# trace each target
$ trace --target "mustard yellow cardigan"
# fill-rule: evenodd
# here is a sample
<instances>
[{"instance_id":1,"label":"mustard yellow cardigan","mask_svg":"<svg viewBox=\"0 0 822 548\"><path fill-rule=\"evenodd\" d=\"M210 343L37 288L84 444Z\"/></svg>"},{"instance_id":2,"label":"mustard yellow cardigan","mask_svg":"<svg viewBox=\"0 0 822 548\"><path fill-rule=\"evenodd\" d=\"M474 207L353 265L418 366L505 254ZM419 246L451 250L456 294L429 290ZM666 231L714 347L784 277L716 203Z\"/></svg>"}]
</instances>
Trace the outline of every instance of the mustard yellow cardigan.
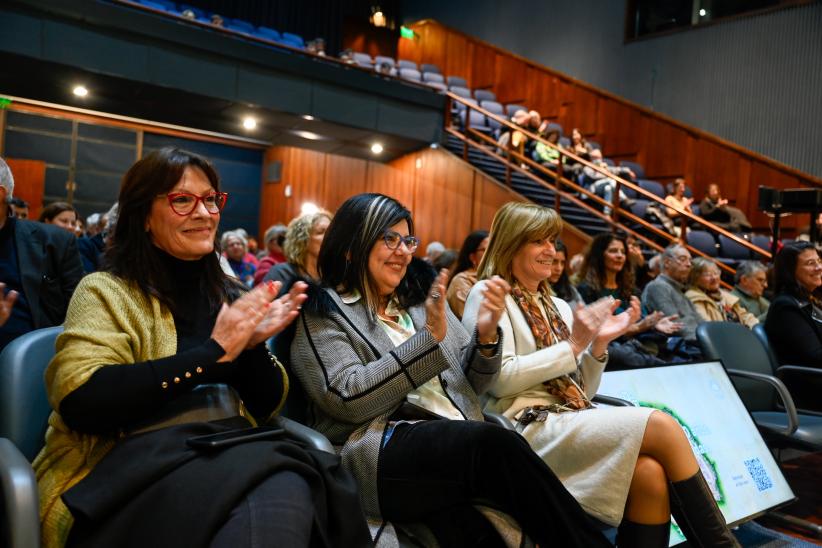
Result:
<instances>
[{"instance_id":1,"label":"mustard yellow cardigan","mask_svg":"<svg viewBox=\"0 0 822 548\"><path fill-rule=\"evenodd\" d=\"M57 411L63 398L86 382L94 372L106 365L137 363L173 355L177 349L177 338L172 313L155 298L148 298L133 284L107 273L92 273L81 280L71 300L64 324L64 331L56 340L56 354L46 370L45 379L47 395L53 411L50 416L45 446L33 463L39 489L43 547L48 548L65 546L73 519L60 496L85 477L114 445L118 438L78 433L68 428ZM286 372L278 362L284 379L287 388Z\"/></svg>"}]
</instances>

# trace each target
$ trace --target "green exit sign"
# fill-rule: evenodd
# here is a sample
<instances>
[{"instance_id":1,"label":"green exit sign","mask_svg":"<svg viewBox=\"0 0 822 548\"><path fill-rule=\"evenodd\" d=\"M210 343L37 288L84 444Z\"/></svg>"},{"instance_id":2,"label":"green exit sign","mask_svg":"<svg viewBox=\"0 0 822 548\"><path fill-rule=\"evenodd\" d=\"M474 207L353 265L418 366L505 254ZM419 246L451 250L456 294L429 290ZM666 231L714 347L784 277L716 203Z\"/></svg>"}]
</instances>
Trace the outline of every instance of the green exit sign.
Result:
<instances>
[{"instance_id":1,"label":"green exit sign","mask_svg":"<svg viewBox=\"0 0 822 548\"><path fill-rule=\"evenodd\" d=\"M5 109L12 104L12 100L0 97L0 110Z\"/></svg>"}]
</instances>

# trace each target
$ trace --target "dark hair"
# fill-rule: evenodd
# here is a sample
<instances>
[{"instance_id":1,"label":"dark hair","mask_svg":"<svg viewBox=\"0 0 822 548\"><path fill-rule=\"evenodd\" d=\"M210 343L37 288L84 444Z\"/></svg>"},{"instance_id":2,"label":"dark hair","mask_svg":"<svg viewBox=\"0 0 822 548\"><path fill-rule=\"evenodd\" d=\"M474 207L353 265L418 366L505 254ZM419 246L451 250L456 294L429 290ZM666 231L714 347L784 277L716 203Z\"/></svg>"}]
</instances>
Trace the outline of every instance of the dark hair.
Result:
<instances>
[{"instance_id":1,"label":"dark hair","mask_svg":"<svg viewBox=\"0 0 822 548\"><path fill-rule=\"evenodd\" d=\"M14 196L10 198L10 204L16 207L24 208L28 208L29 204L24 200L18 197Z\"/></svg>"},{"instance_id":2,"label":"dark hair","mask_svg":"<svg viewBox=\"0 0 822 548\"><path fill-rule=\"evenodd\" d=\"M480 245L488 236L489 232L485 230L477 230L470 233L465 239L459 252L457 259L457 264L453 272L452 278L458 274L474 267L469 256L476 252Z\"/></svg>"},{"instance_id":3,"label":"dark hair","mask_svg":"<svg viewBox=\"0 0 822 548\"><path fill-rule=\"evenodd\" d=\"M39 218L39 222L50 222L57 216L66 211L70 211L74 212L76 217L78 216L75 208L66 202L54 202L45 207L41 212Z\"/></svg>"},{"instance_id":4,"label":"dark hair","mask_svg":"<svg viewBox=\"0 0 822 548\"><path fill-rule=\"evenodd\" d=\"M123 177L118 200L119 206L118 218L106 252L103 269L121 278L135 283L146 296L154 296L173 311L177 310L169 282L169 278L158 251L145 227L155 198L173 188L189 167L198 169L204 174L215 191L219 191L219 176L207 158L177 148L167 147L150 153L135 163ZM202 258L204 271L201 290L208 299L212 311L218 309L223 302L233 300L240 292L239 286L221 270L218 254L219 245L215 238L215 251Z\"/></svg>"},{"instance_id":5,"label":"dark hair","mask_svg":"<svg viewBox=\"0 0 822 548\"><path fill-rule=\"evenodd\" d=\"M774 290L776 295L783 293L787 293L795 297L807 300L815 297L796 281L796 270L798 262L798 258L805 250L813 250L819 253L811 242L795 241L784 246L776 256L774 263Z\"/></svg>"},{"instance_id":6,"label":"dark hair","mask_svg":"<svg viewBox=\"0 0 822 548\"><path fill-rule=\"evenodd\" d=\"M451 271L453 266L455 266L458 258L458 254L456 250L450 249L446 249L434 260L433 265L436 270L439 271L444 268L449 270L449 275L453 275Z\"/></svg>"},{"instance_id":7,"label":"dark hair","mask_svg":"<svg viewBox=\"0 0 822 548\"><path fill-rule=\"evenodd\" d=\"M603 232L594 237L585 254L578 278L581 282L586 283L598 292L603 290L606 277L605 270L605 251L613 241L619 241L623 244L626 256L626 261L621 271L616 276L618 297L627 303L634 294L635 284L635 275L633 266L627 255L628 247L624 236L608 232Z\"/></svg>"},{"instance_id":8,"label":"dark hair","mask_svg":"<svg viewBox=\"0 0 822 548\"><path fill-rule=\"evenodd\" d=\"M369 257L373 247L384 235L386 229L404 220L408 223L409 233L414 235L414 227L410 211L393 198L378 193L365 193L351 197L340 206L326 232L318 255L317 266L322 284L341 292L358 291L372 312L376 312L378 301L376 290L368 268ZM424 301L427 293L426 281L407 273L394 292L401 306L406 309Z\"/></svg>"},{"instance_id":9,"label":"dark hair","mask_svg":"<svg viewBox=\"0 0 822 548\"><path fill-rule=\"evenodd\" d=\"M563 270L557 282L549 284L556 295L556 296L568 302L574 301L575 296L573 292L573 286L571 282L566 269ZM567 266L568 254L567 247L561 240L557 239L554 244L555 250L558 253L563 252L566 257L566 264Z\"/></svg>"}]
</instances>

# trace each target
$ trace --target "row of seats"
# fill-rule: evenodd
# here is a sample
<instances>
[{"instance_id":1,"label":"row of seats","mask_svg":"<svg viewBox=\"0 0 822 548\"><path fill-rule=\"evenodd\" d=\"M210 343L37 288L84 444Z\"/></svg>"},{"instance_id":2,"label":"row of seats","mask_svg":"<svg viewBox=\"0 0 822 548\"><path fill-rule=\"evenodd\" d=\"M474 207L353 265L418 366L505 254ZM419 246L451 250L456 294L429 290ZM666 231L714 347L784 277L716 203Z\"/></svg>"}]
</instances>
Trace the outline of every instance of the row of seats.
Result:
<instances>
[{"instance_id":1,"label":"row of seats","mask_svg":"<svg viewBox=\"0 0 822 548\"><path fill-rule=\"evenodd\" d=\"M300 49L305 48L305 42L302 36L292 33L279 31L263 26L256 26L246 21L239 19L233 19L220 15L222 21L222 27L238 33L255 37ZM213 25L212 14L200 8L182 3L178 4L169 0L136 0L139 4L153 9L160 10L179 17L184 17L184 13L188 11L194 14L196 21Z\"/></svg>"}]
</instances>

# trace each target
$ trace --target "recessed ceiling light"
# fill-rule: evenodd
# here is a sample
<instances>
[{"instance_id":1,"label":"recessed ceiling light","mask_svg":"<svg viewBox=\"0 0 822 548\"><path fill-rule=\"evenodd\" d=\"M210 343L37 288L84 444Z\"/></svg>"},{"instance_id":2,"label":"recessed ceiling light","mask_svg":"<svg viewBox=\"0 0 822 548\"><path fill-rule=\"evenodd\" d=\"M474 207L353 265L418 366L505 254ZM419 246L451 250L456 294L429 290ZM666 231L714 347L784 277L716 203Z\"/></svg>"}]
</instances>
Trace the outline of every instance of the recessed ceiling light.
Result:
<instances>
[{"instance_id":1,"label":"recessed ceiling light","mask_svg":"<svg viewBox=\"0 0 822 548\"><path fill-rule=\"evenodd\" d=\"M301 207L301 214L305 215L308 214L313 214L319 212L319 207L315 204L311 202L304 202Z\"/></svg>"},{"instance_id":2,"label":"recessed ceiling light","mask_svg":"<svg viewBox=\"0 0 822 548\"><path fill-rule=\"evenodd\" d=\"M302 114L302 118L306 120L311 121L315 120L315 117L311 115L307 114L303 115Z\"/></svg>"},{"instance_id":3,"label":"recessed ceiling light","mask_svg":"<svg viewBox=\"0 0 822 548\"><path fill-rule=\"evenodd\" d=\"M252 117L247 117L243 119L243 127L248 130L252 130L256 128L257 124L257 120Z\"/></svg>"},{"instance_id":4,"label":"recessed ceiling light","mask_svg":"<svg viewBox=\"0 0 822 548\"><path fill-rule=\"evenodd\" d=\"M704 17L707 13L706 9L703 8L699 10L699 15L703 17Z\"/></svg>"},{"instance_id":5,"label":"recessed ceiling light","mask_svg":"<svg viewBox=\"0 0 822 548\"><path fill-rule=\"evenodd\" d=\"M298 136L306 139L313 140L323 140L324 138L323 136L313 132L300 130L294 130L293 133Z\"/></svg>"},{"instance_id":6,"label":"recessed ceiling light","mask_svg":"<svg viewBox=\"0 0 822 548\"><path fill-rule=\"evenodd\" d=\"M81 85L79 85L73 88L73 94L79 97L84 97L88 95L88 89Z\"/></svg>"},{"instance_id":7,"label":"recessed ceiling light","mask_svg":"<svg viewBox=\"0 0 822 548\"><path fill-rule=\"evenodd\" d=\"M383 148L382 144L378 143L374 143L371 147L371 152L375 154L379 154L383 152Z\"/></svg>"}]
</instances>

